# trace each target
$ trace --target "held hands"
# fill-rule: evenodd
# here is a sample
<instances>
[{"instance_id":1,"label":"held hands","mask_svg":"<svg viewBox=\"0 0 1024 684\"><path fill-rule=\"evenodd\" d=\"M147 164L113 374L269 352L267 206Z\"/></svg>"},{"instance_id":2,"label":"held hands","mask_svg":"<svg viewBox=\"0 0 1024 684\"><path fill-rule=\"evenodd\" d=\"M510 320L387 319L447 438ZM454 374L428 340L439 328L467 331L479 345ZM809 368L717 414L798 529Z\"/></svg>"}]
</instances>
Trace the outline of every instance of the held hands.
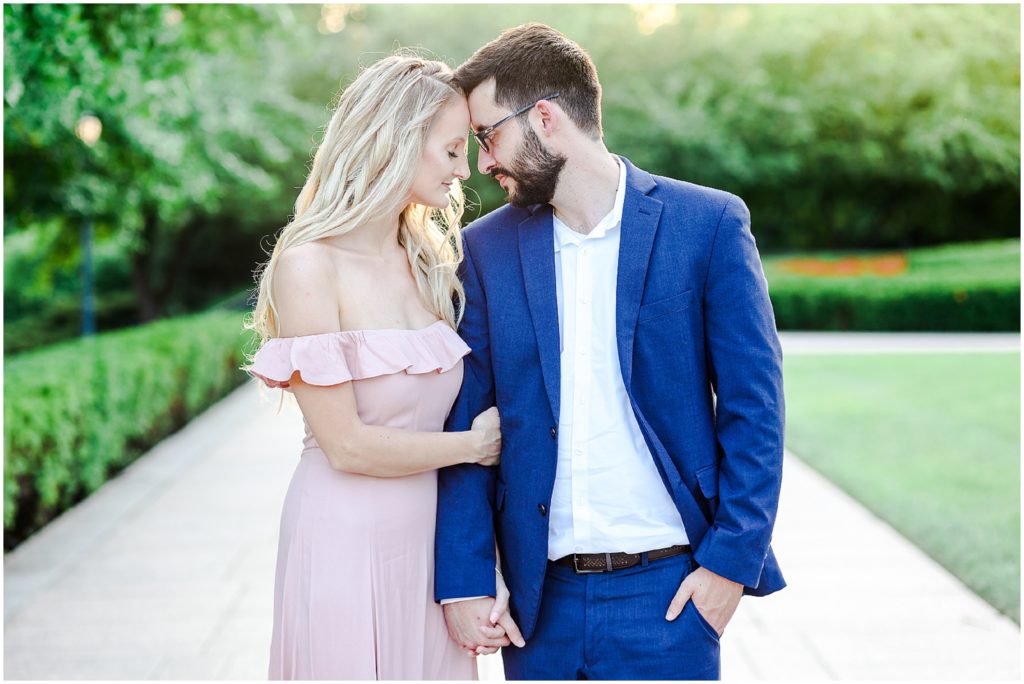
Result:
<instances>
[{"instance_id":1,"label":"held hands","mask_svg":"<svg viewBox=\"0 0 1024 684\"><path fill-rule=\"evenodd\" d=\"M486 466L496 466L500 463L501 445L500 416L496 407L491 407L478 415L472 422L471 431L476 440L477 456L475 463Z\"/></svg>"},{"instance_id":2,"label":"held hands","mask_svg":"<svg viewBox=\"0 0 1024 684\"><path fill-rule=\"evenodd\" d=\"M700 614L721 636L737 607L743 592L743 585L729 580L700 566L684 579L669 606L665 618L670 621L677 619L689 599Z\"/></svg>"},{"instance_id":3,"label":"held hands","mask_svg":"<svg viewBox=\"0 0 1024 684\"><path fill-rule=\"evenodd\" d=\"M508 646L510 641L520 647L526 645L518 628L508 612L509 593L499 572L497 578L497 598L486 597L445 604L443 608L450 637L470 656L487 655L496 652L499 647Z\"/></svg>"},{"instance_id":4,"label":"held hands","mask_svg":"<svg viewBox=\"0 0 1024 684\"><path fill-rule=\"evenodd\" d=\"M519 648L525 646L525 642L518 627L512 618L509 609L510 594L500 572L496 570L496 595L489 617L490 627L485 625L481 629L486 634L501 634L506 635L508 640ZM497 648L480 646L476 649L477 655L488 655L497 651Z\"/></svg>"},{"instance_id":5,"label":"held hands","mask_svg":"<svg viewBox=\"0 0 1024 684\"><path fill-rule=\"evenodd\" d=\"M494 628L488 619L494 600L490 596L451 603L443 605L444 614L450 638L462 648L469 656L477 656L477 649L496 649L511 643L500 628ZM496 634L495 629L499 630L501 636L488 636Z\"/></svg>"}]
</instances>

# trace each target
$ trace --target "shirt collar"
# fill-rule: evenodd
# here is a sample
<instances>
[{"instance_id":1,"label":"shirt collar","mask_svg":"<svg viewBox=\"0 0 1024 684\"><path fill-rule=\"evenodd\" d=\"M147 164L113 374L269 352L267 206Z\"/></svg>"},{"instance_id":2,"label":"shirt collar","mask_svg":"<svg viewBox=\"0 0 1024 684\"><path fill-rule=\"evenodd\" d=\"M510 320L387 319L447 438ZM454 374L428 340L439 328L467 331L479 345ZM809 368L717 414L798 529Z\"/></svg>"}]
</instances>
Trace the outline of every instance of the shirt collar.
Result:
<instances>
[{"instance_id":1,"label":"shirt collar","mask_svg":"<svg viewBox=\"0 0 1024 684\"><path fill-rule=\"evenodd\" d=\"M621 223L624 203L626 184L626 167L618 157L614 157L619 167L619 179L613 206L609 212L603 217L589 234L585 235L572 230L553 213L554 233L555 237L554 246L556 254L564 246L570 244L578 244L587 239L595 239L603 237L610 231L618 227Z\"/></svg>"}]
</instances>

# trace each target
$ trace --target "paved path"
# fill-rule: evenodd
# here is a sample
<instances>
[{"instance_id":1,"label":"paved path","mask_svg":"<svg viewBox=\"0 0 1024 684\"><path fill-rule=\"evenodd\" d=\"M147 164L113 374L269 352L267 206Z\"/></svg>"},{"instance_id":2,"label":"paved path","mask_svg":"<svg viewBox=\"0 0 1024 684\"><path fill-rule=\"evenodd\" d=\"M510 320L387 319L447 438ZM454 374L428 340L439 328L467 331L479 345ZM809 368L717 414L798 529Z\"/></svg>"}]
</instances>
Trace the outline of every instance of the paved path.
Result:
<instances>
[{"instance_id":1,"label":"paved path","mask_svg":"<svg viewBox=\"0 0 1024 684\"><path fill-rule=\"evenodd\" d=\"M264 679L271 617L274 558L279 510L300 445L301 419L290 399L277 416L277 401L247 384L138 461L112 482L4 558L4 676L9 679ZM788 453L775 547L791 587L765 599L744 599L723 641L724 679L1020 679L1020 630L892 530ZM499 655L480 660L483 677L500 679Z\"/></svg>"}]
</instances>

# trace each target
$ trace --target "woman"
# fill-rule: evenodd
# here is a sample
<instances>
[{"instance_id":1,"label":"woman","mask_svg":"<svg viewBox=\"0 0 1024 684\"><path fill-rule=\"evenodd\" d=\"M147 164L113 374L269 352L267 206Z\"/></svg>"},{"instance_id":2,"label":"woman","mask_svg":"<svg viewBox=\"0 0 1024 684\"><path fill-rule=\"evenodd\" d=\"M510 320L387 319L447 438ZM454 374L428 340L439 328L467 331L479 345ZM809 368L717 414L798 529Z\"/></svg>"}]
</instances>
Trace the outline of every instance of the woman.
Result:
<instances>
[{"instance_id":1,"label":"woman","mask_svg":"<svg viewBox=\"0 0 1024 684\"><path fill-rule=\"evenodd\" d=\"M397 55L383 59L361 73L341 96L296 204L294 219L284 228L261 275L252 325L265 343L246 370L269 385L294 392L306 424L304 448L284 502L278 554L270 674L271 679L473 679L476 662L448 638L441 608L432 601L436 469L458 463L498 464L501 436L495 408L479 415L468 433L443 433L443 423L459 389L466 346L455 332L463 291L455 272L462 255L459 223L464 203L459 181L468 178L467 139L470 123L465 99L452 83L450 70L442 63Z\"/></svg>"}]
</instances>

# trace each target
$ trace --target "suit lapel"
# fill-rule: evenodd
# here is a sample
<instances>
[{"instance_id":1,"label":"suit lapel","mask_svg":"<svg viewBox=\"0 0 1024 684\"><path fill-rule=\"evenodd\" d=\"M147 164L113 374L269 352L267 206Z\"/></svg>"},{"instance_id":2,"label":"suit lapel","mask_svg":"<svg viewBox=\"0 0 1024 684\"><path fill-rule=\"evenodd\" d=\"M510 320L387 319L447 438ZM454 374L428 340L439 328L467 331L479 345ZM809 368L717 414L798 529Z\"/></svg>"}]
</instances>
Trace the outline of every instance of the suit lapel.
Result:
<instances>
[{"instance_id":1,"label":"suit lapel","mask_svg":"<svg viewBox=\"0 0 1024 684\"><path fill-rule=\"evenodd\" d=\"M519 225L519 248L525 287L540 356L542 375L556 425L559 417L560 374L560 349L555 276L552 210L549 205L543 205Z\"/></svg>"},{"instance_id":2,"label":"suit lapel","mask_svg":"<svg viewBox=\"0 0 1024 684\"><path fill-rule=\"evenodd\" d=\"M623 158L627 170L626 193L624 198L616 290L616 334L621 370L626 389L630 387L632 369L633 347L638 313L647 277L648 264L662 209L662 203L646 195L656 186L650 174L638 169Z\"/></svg>"}]
</instances>

